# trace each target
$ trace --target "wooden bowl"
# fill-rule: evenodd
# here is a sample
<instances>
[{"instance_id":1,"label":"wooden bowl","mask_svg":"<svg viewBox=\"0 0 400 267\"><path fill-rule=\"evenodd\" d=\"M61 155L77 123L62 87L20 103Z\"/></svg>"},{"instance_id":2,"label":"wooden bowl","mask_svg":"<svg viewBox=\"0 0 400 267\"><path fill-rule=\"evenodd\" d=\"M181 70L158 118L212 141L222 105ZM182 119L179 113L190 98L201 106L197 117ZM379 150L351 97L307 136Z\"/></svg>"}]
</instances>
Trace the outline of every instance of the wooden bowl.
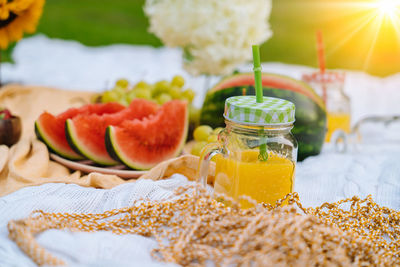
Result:
<instances>
[{"instance_id":1,"label":"wooden bowl","mask_svg":"<svg viewBox=\"0 0 400 267\"><path fill-rule=\"evenodd\" d=\"M22 126L20 118L16 116L12 116L11 118L7 119L0 120L0 145L4 145L11 146L19 141L21 134Z\"/></svg>"}]
</instances>

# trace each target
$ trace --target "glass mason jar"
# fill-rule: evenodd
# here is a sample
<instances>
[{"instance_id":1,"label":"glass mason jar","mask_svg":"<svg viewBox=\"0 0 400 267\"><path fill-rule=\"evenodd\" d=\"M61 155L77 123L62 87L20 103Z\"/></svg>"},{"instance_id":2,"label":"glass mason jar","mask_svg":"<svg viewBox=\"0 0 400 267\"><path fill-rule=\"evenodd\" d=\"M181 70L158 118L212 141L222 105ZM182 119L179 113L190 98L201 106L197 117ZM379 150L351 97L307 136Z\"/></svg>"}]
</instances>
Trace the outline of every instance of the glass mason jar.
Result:
<instances>
[{"instance_id":1,"label":"glass mason jar","mask_svg":"<svg viewBox=\"0 0 400 267\"><path fill-rule=\"evenodd\" d=\"M214 187L214 193L224 194L236 200L241 196L247 196L257 201L274 205L276 201L284 197L289 193L293 192L295 169L297 158L297 143L291 132L293 127L295 108L291 102L275 98L265 97L262 104L256 103L254 96L238 96L226 99L224 116L226 127L218 136L218 142L207 145L201 153L200 172L200 181L206 186L209 162L215 155L216 169ZM246 200L241 198L240 203L243 209L253 206ZM245 98L244 104L241 102Z\"/></svg>"},{"instance_id":2,"label":"glass mason jar","mask_svg":"<svg viewBox=\"0 0 400 267\"><path fill-rule=\"evenodd\" d=\"M348 134L351 130L351 108L350 99L344 92L345 73L337 72L327 72L323 73L317 72L313 72L315 73L303 75L303 80L309 84L323 99L326 105L327 111L327 130L325 142L330 142L333 134L338 130L340 130Z\"/></svg>"}]
</instances>

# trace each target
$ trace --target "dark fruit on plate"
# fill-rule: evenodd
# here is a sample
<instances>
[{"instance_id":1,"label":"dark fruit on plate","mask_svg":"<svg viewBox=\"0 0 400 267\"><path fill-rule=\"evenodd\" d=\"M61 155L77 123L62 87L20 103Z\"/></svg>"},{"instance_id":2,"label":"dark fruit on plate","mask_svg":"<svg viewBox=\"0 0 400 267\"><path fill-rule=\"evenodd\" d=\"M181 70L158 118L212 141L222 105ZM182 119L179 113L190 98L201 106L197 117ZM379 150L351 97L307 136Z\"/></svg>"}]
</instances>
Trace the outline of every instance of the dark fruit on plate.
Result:
<instances>
[{"instance_id":1,"label":"dark fruit on plate","mask_svg":"<svg viewBox=\"0 0 400 267\"><path fill-rule=\"evenodd\" d=\"M0 109L0 120L3 120L8 119L12 117L11 112L7 109Z\"/></svg>"},{"instance_id":2,"label":"dark fruit on plate","mask_svg":"<svg viewBox=\"0 0 400 267\"><path fill-rule=\"evenodd\" d=\"M8 109L3 109L1 110L0 111L0 145L4 145L11 146L16 143L17 143L20 138L21 134L21 129L22 129L20 117L15 116L14 117Z\"/></svg>"}]
</instances>

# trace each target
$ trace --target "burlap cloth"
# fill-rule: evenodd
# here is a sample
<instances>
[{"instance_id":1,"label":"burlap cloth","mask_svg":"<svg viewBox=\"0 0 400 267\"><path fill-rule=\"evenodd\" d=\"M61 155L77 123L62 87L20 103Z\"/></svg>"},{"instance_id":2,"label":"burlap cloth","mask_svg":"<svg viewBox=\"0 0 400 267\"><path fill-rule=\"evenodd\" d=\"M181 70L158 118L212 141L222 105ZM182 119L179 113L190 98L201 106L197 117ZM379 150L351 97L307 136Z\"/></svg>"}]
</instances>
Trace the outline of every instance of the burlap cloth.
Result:
<instances>
[{"instance_id":1,"label":"burlap cloth","mask_svg":"<svg viewBox=\"0 0 400 267\"><path fill-rule=\"evenodd\" d=\"M80 106L89 103L94 93L86 92L55 90L51 88L11 85L9 85L0 89L0 107L5 107L10 109L12 113L20 117L23 125L22 136L19 142L10 148L4 145L0 145L0 197L24 187L56 182L65 183L72 183L84 186L108 189L123 183L135 181L135 179L127 180L122 179L114 175L105 175L97 173L83 174L79 171L72 171L58 163L49 159L49 152L44 144L36 139L34 132L34 122L44 110L56 114L60 113L73 106ZM159 164L140 178L143 179L152 179L156 180L171 176L174 173L180 173L192 180L196 178L196 172L198 164L198 157L187 155L179 158L170 160ZM214 173L213 165L209 172Z\"/></svg>"}]
</instances>

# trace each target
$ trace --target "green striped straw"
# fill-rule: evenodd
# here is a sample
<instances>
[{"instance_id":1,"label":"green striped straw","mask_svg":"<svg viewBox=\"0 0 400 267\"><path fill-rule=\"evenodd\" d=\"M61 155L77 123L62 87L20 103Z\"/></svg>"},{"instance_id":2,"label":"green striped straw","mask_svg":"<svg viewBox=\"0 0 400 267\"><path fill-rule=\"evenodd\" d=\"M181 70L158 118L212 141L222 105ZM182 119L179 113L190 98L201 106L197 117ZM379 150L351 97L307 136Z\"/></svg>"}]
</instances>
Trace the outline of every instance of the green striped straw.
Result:
<instances>
[{"instance_id":1,"label":"green striped straw","mask_svg":"<svg viewBox=\"0 0 400 267\"><path fill-rule=\"evenodd\" d=\"M261 75L262 77L261 68L260 55L259 46L257 45L253 45L252 47L253 57L253 61L254 69L253 67L255 82L256 98L256 102L259 103L263 103L263 93L262 82ZM258 157L260 161L266 161L268 158L267 147L265 143L260 144L259 152L259 157ZM260 135L262 140L263 140L264 132L264 128L263 126L261 130L260 128Z\"/></svg>"}]
</instances>

